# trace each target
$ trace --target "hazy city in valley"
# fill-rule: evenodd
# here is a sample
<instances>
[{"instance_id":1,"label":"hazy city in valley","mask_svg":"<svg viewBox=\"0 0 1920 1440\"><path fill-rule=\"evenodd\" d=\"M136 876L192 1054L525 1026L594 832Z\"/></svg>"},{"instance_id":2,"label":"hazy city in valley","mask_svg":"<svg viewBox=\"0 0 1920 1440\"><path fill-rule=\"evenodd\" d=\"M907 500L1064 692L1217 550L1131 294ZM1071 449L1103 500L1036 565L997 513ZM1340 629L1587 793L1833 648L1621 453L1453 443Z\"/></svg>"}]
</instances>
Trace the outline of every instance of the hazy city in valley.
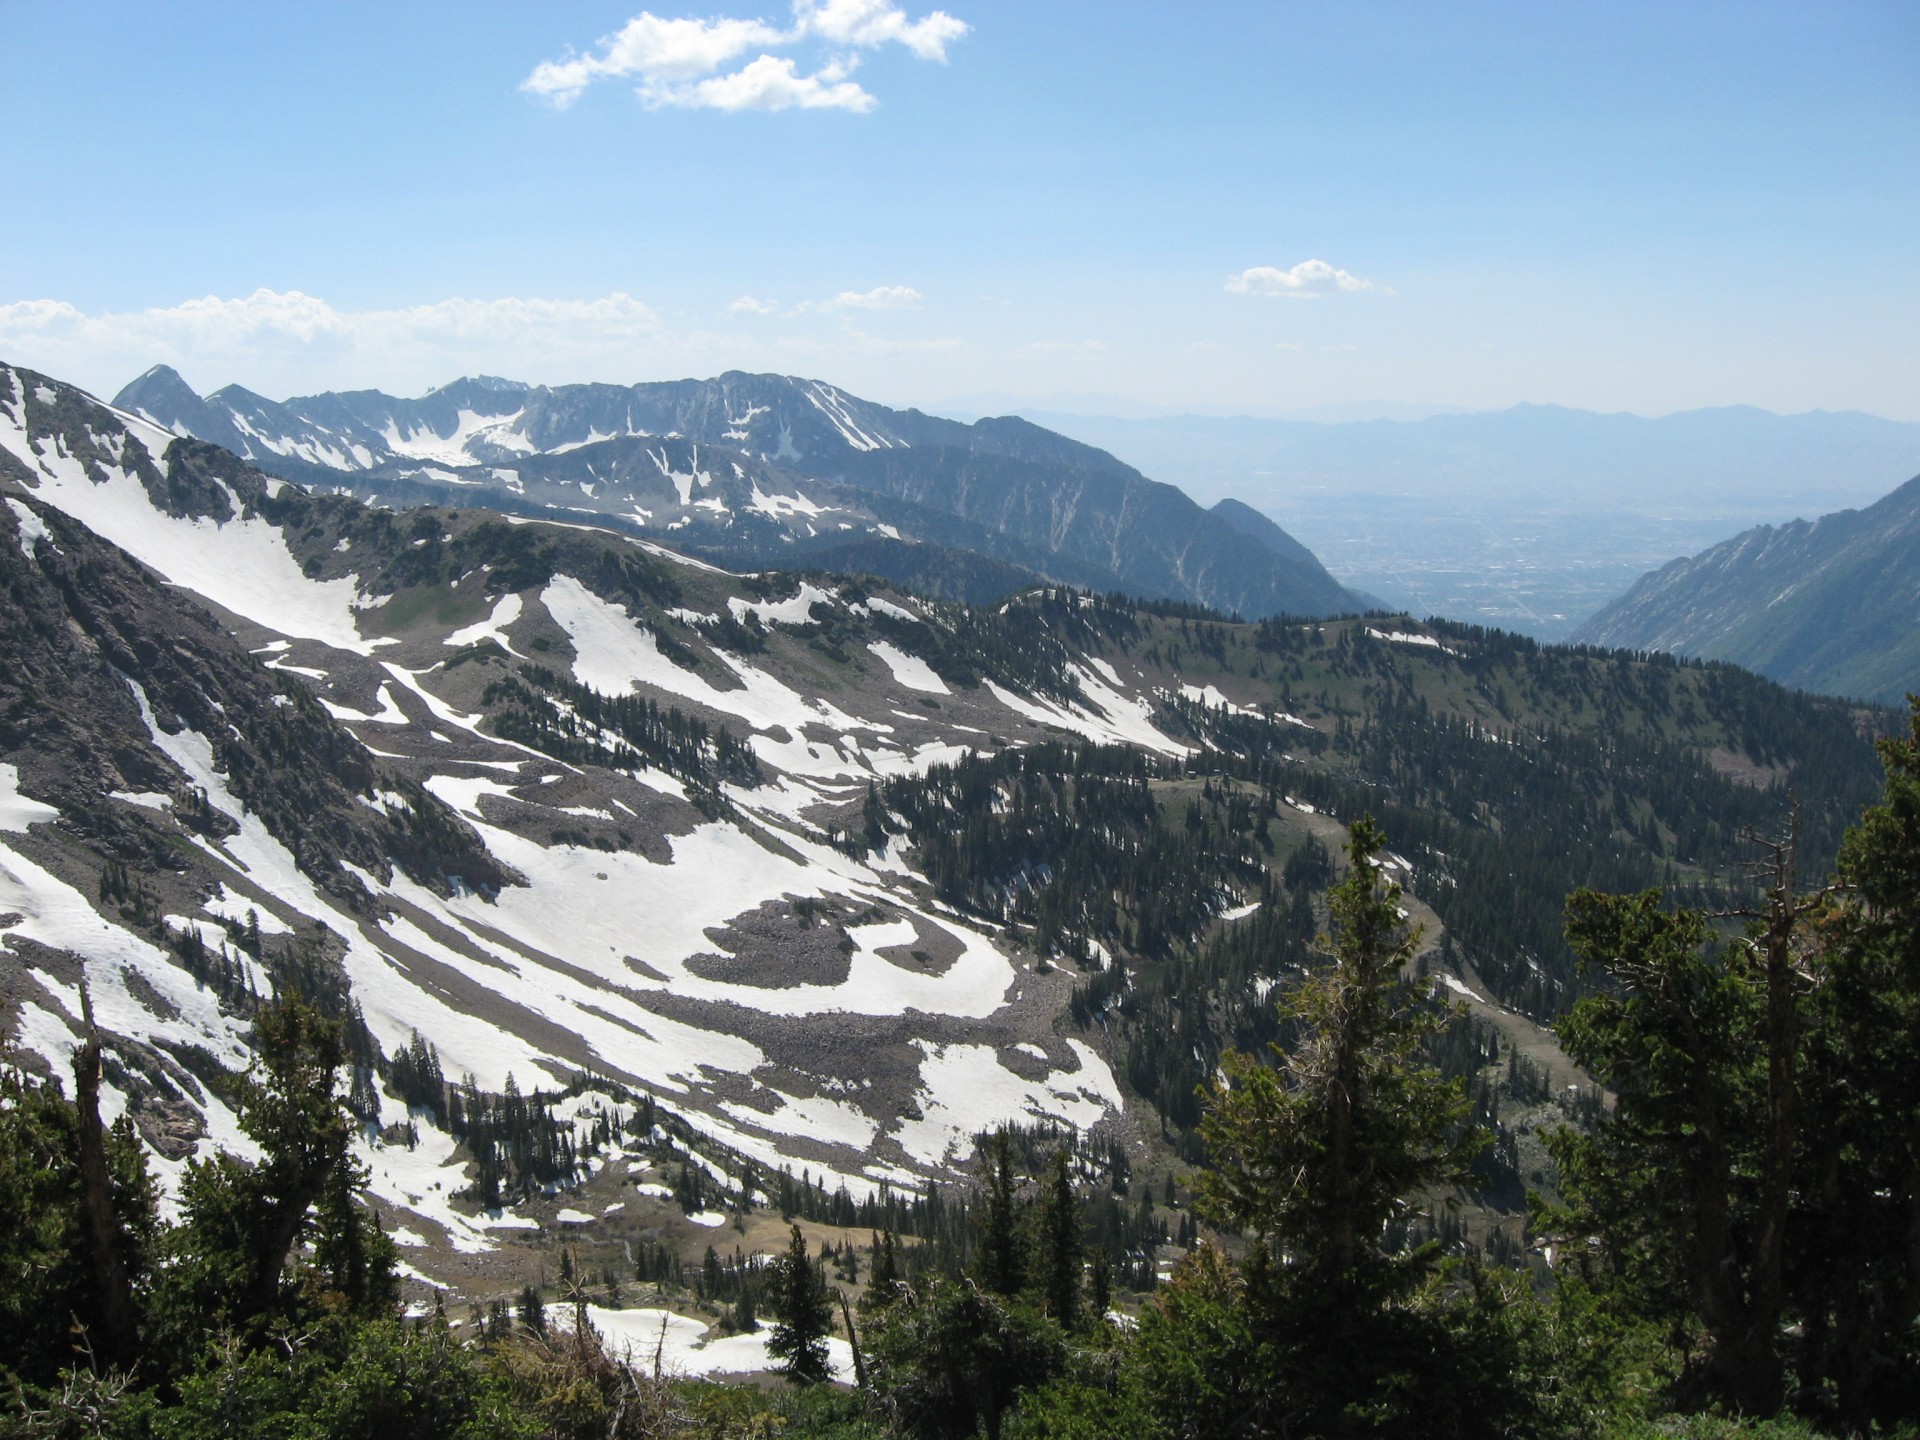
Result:
<instances>
[{"instance_id":1,"label":"hazy city in valley","mask_svg":"<svg viewBox=\"0 0 1920 1440\"><path fill-rule=\"evenodd\" d=\"M628 4L164 7L0 5L11 224L0 230L0 1437L334 1440L1363 1440L1920 1440L1920 53L1920 10L1902 0L1674 5L1130 4L804 0L658 13Z\"/></svg>"}]
</instances>

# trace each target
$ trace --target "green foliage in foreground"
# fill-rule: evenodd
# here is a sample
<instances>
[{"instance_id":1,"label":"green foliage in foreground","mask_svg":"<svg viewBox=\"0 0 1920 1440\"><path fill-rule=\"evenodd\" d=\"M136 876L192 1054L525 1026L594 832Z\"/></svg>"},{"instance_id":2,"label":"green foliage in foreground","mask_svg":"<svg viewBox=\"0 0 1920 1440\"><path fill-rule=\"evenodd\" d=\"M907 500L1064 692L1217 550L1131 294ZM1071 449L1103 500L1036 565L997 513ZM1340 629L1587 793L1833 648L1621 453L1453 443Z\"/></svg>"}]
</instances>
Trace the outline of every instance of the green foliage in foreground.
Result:
<instances>
[{"instance_id":1,"label":"green foliage in foreground","mask_svg":"<svg viewBox=\"0 0 1920 1440\"><path fill-rule=\"evenodd\" d=\"M1208 1094L1197 1201L1230 1245L1200 1244L1131 1325L1115 1324L1077 1224L1070 1157L1057 1156L1032 1194L1019 1192L1004 1135L991 1144L970 1273L901 1272L891 1236L880 1237L858 1323L859 1390L809 1383L775 1391L680 1381L606 1352L577 1302L569 1325L530 1296L521 1318L462 1339L438 1316L409 1324L397 1316L392 1246L359 1202L366 1178L351 1158L340 1027L297 1001L258 1013L255 1066L231 1094L259 1162L221 1155L188 1167L178 1222L163 1222L133 1133L99 1123L97 1044L76 1056L75 1099L16 1074L0 1074L0 1437L534 1440L821 1437L843 1440L1235 1440L1274 1436L1615 1440L1920 1436L1920 706L1909 737L1886 743L1887 793L1847 841L1835 890L1800 894L1785 845L1750 935L1725 941L1703 915L1665 910L1656 895L1572 897L1568 935L1607 983L1567 1021L1565 1043L1618 1097L1594 1133L1560 1138L1567 1204L1538 1218L1561 1255L1544 1283L1390 1242L1456 1178L1474 1146L1459 1093L1420 1058L1437 1016L1403 978L1412 949L1371 821L1354 825L1317 972L1285 1000L1289 1044L1270 1067L1236 1058ZM821 1380L828 1297L797 1229L774 1302L793 1379Z\"/></svg>"}]
</instances>

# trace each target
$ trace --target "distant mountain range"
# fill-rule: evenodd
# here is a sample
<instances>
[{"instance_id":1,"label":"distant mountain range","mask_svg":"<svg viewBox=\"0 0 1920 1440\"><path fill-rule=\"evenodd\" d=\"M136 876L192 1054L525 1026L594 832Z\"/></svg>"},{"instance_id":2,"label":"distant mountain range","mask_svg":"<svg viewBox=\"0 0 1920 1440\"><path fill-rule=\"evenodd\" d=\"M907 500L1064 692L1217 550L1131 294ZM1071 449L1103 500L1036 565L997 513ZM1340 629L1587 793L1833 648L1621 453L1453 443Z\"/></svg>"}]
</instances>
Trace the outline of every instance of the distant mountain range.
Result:
<instances>
[{"instance_id":1,"label":"distant mountain range","mask_svg":"<svg viewBox=\"0 0 1920 1440\"><path fill-rule=\"evenodd\" d=\"M1575 641L1727 660L1788 684L1811 690L1894 703L1920 688L1920 476L1864 509L1839 511L1814 520L1754 528L1690 558L1675 560L1644 578L1574 632Z\"/></svg>"},{"instance_id":2,"label":"distant mountain range","mask_svg":"<svg viewBox=\"0 0 1920 1440\"><path fill-rule=\"evenodd\" d=\"M1920 468L1920 426L1847 411L1782 416L1748 406L1700 410L1653 418L1523 404L1496 412L1322 423L1299 420L1195 415L1121 419L1025 408L1025 418L1116 454L1207 504L1231 495L1271 517L1313 550L1337 577L1420 614L1440 614L1559 640L1645 572L1751 526L1869 504Z\"/></svg>"},{"instance_id":3,"label":"distant mountain range","mask_svg":"<svg viewBox=\"0 0 1920 1440\"><path fill-rule=\"evenodd\" d=\"M218 444L271 473L395 504L485 505L554 519L579 514L650 535L721 563L862 571L976 603L997 598L1038 578L1193 602L1253 617L1277 614L1326 615L1363 609L1366 599L1338 584L1310 552L1276 525L1241 508L1214 513L1102 451L1017 418L985 419L969 424L872 404L816 380L733 372L711 379L620 386L596 384L538 387L492 377L465 378L413 400L371 391L332 392L275 402L232 384L202 398L168 367L159 365L124 388L114 403L174 432Z\"/></svg>"}]
</instances>

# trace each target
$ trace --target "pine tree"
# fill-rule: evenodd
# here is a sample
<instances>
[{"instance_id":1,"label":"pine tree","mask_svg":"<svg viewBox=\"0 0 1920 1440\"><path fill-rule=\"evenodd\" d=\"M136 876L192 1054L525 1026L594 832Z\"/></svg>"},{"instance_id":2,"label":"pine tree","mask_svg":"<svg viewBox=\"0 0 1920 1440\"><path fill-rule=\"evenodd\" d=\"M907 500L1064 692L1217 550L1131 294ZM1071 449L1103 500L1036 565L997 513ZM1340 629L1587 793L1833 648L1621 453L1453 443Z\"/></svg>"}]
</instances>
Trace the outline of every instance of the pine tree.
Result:
<instances>
[{"instance_id":1,"label":"pine tree","mask_svg":"<svg viewBox=\"0 0 1920 1440\"><path fill-rule=\"evenodd\" d=\"M537 1288L530 1283L523 1287L518 1306L518 1318L522 1327L527 1333L537 1336L545 1336L546 1330L544 1303Z\"/></svg>"},{"instance_id":2,"label":"pine tree","mask_svg":"<svg viewBox=\"0 0 1920 1440\"><path fill-rule=\"evenodd\" d=\"M767 1344L767 1353L781 1362L781 1373L796 1384L809 1385L832 1378L832 1369L826 1340L832 1329L833 1317L823 1281L809 1257L805 1237L795 1223L787 1252L775 1261L767 1301L775 1320Z\"/></svg>"},{"instance_id":3,"label":"pine tree","mask_svg":"<svg viewBox=\"0 0 1920 1440\"><path fill-rule=\"evenodd\" d=\"M872 1306L884 1306L894 1299L900 1276L895 1237L890 1229L883 1229L873 1234L872 1253L868 1288L862 1304Z\"/></svg>"},{"instance_id":4,"label":"pine tree","mask_svg":"<svg viewBox=\"0 0 1920 1440\"><path fill-rule=\"evenodd\" d=\"M976 1247L979 1258L980 1282L987 1290L1007 1297L1018 1293L1024 1285L1024 1267L1009 1134L1003 1126L988 1142L986 1158L989 1164L988 1187Z\"/></svg>"},{"instance_id":5,"label":"pine tree","mask_svg":"<svg viewBox=\"0 0 1920 1440\"><path fill-rule=\"evenodd\" d=\"M1238 1053L1225 1058L1226 1080L1211 1087L1211 1111L1201 1128L1214 1167L1196 1177L1196 1197L1209 1218L1254 1232L1284 1249L1289 1266L1303 1266L1332 1289L1369 1288L1405 1268L1385 1250L1386 1228L1408 1198L1458 1174L1471 1149L1455 1138L1467 1111L1464 1092L1418 1058L1422 1042L1442 1028L1447 1018L1403 973L1411 964L1420 937L1399 918L1400 890L1376 860L1384 839L1369 817L1349 829L1349 874L1328 894L1333 936L1323 947L1332 965L1302 983L1282 1006L1304 1033L1290 1053L1276 1045L1277 1070Z\"/></svg>"},{"instance_id":6,"label":"pine tree","mask_svg":"<svg viewBox=\"0 0 1920 1440\"><path fill-rule=\"evenodd\" d=\"M1035 1288L1040 1292L1048 1314L1065 1330L1077 1329L1081 1316L1081 1289L1082 1249L1079 1205L1071 1181L1068 1153L1064 1147L1055 1151L1050 1174L1043 1186L1036 1214L1036 1261Z\"/></svg>"}]
</instances>

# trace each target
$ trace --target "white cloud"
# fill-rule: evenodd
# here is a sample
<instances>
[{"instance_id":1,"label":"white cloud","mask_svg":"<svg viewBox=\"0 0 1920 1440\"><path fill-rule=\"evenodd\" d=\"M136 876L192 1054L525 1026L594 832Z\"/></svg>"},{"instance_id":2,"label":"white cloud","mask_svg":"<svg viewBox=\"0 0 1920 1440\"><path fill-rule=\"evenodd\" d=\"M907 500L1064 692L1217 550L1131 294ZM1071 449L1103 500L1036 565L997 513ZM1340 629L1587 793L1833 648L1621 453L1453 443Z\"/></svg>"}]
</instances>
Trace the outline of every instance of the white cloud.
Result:
<instances>
[{"instance_id":1,"label":"white cloud","mask_svg":"<svg viewBox=\"0 0 1920 1440\"><path fill-rule=\"evenodd\" d=\"M333 389L372 387L398 394L419 394L458 375L488 373L548 384L593 380L618 383L734 369L815 374L860 393L911 401L910 373L936 392L958 384L945 365L969 350L958 336L872 335L851 322L864 312L913 304L919 296L910 286L883 286L860 293L829 323L775 330L733 324L686 330L673 329L646 303L622 292L581 300L531 298L451 299L406 307L352 310L302 292L261 289L242 297L208 296L165 307L91 313L64 301L45 299L0 304L0 360L48 373L107 397L156 362L172 365L202 394L231 381L274 398ZM773 302L747 295L727 308L734 315L779 313Z\"/></svg>"},{"instance_id":2,"label":"white cloud","mask_svg":"<svg viewBox=\"0 0 1920 1440\"><path fill-rule=\"evenodd\" d=\"M644 11L613 35L602 40L596 54L540 63L520 87L566 108L595 80L639 76L655 81L693 78L709 74L756 45L779 44L783 33L757 20L709 19L666 19Z\"/></svg>"},{"instance_id":3,"label":"white cloud","mask_svg":"<svg viewBox=\"0 0 1920 1440\"><path fill-rule=\"evenodd\" d=\"M81 384L100 384L116 375L123 381L160 360L190 372L208 386L237 378L252 388L298 389L328 375L346 383L391 383L402 376L437 383L452 374L604 367L605 374L625 373L666 335L651 307L622 292L588 300L454 298L410 307L347 311L299 291L278 292L262 288L243 298L202 297L166 307L90 315L65 302L39 300L0 305L0 354Z\"/></svg>"},{"instance_id":4,"label":"white cloud","mask_svg":"<svg viewBox=\"0 0 1920 1440\"><path fill-rule=\"evenodd\" d=\"M1225 287L1228 292L1273 297L1310 299L1343 292L1348 293L1384 290L1371 281L1361 278L1318 259L1308 259L1286 269L1269 266L1252 267L1227 278Z\"/></svg>"},{"instance_id":5,"label":"white cloud","mask_svg":"<svg viewBox=\"0 0 1920 1440\"><path fill-rule=\"evenodd\" d=\"M889 310L917 307L924 299L918 289L903 285L883 285L864 292L843 291L828 300L813 303L812 307L824 311L833 311L850 309Z\"/></svg>"},{"instance_id":6,"label":"white cloud","mask_svg":"<svg viewBox=\"0 0 1920 1440\"><path fill-rule=\"evenodd\" d=\"M946 46L968 33L968 25L940 10L918 21L909 21L902 10L888 0L795 0L797 28L839 44L871 48L891 42L903 44L924 60L946 61Z\"/></svg>"},{"instance_id":7,"label":"white cloud","mask_svg":"<svg viewBox=\"0 0 1920 1440\"><path fill-rule=\"evenodd\" d=\"M644 11L587 53L539 63L520 87L564 110L597 81L637 80L636 94L650 108L706 108L726 110L840 109L866 113L878 103L874 96L848 77L858 61L857 52L898 43L923 60L946 61L948 45L968 33L967 24L938 9L915 21L890 0L794 0L794 24L784 31L759 20L666 18ZM797 61L766 52L805 45L837 47L812 73L800 73ZM763 52L739 69L719 73L756 47Z\"/></svg>"},{"instance_id":8,"label":"white cloud","mask_svg":"<svg viewBox=\"0 0 1920 1440\"><path fill-rule=\"evenodd\" d=\"M840 109L864 114L879 103L857 83L843 79L845 67L831 65L814 75L798 75L794 59L762 55L738 71L682 85L661 85L650 82L641 88L641 98L648 107L705 108L725 111L807 109Z\"/></svg>"}]
</instances>

